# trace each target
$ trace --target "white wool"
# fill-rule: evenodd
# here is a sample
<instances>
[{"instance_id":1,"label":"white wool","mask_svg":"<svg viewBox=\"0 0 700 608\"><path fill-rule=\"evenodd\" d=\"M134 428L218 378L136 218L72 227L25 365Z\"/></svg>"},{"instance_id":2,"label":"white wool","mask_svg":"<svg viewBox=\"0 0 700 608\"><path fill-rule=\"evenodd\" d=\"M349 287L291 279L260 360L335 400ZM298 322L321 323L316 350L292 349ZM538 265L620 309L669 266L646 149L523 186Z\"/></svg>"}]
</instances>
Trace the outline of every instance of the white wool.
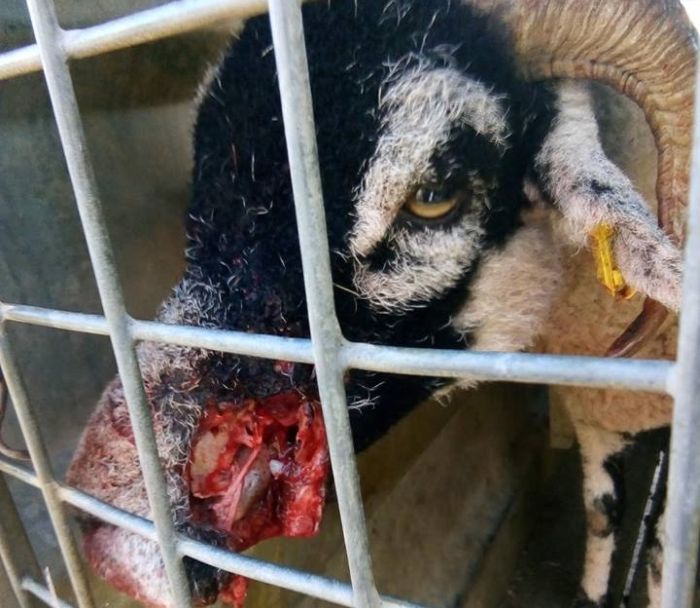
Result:
<instances>
[{"instance_id":1,"label":"white wool","mask_svg":"<svg viewBox=\"0 0 700 608\"><path fill-rule=\"evenodd\" d=\"M357 195L355 224L350 241L351 252L358 256L368 255L385 235L409 195L421 184L431 179L430 160L435 151L446 143L451 129L460 124L470 127L502 147L506 146L508 131L504 99L488 90L485 86L454 69L420 66L398 76L392 76L378 107L384 114L380 137L375 154L370 161Z\"/></svg>"},{"instance_id":2,"label":"white wool","mask_svg":"<svg viewBox=\"0 0 700 608\"><path fill-rule=\"evenodd\" d=\"M468 214L461 223L449 230L412 232L400 229L393 235L392 244L399 256L384 269L373 271L363 264L357 265L354 281L356 289L377 309L400 311L410 309L415 301L427 301L453 287L469 268L480 248L480 242L484 232Z\"/></svg>"},{"instance_id":3,"label":"white wool","mask_svg":"<svg viewBox=\"0 0 700 608\"><path fill-rule=\"evenodd\" d=\"M519 230L508 242L504 248L487 254L480 265L479 271L471 287L469 300L453 321L453 325L459 332L474 332L474 350L508 352L520 351L531 347L540 333L562 284L562 271L559 247L553 238L548 221L544 218Z\"/></svg>"}]
</instances>

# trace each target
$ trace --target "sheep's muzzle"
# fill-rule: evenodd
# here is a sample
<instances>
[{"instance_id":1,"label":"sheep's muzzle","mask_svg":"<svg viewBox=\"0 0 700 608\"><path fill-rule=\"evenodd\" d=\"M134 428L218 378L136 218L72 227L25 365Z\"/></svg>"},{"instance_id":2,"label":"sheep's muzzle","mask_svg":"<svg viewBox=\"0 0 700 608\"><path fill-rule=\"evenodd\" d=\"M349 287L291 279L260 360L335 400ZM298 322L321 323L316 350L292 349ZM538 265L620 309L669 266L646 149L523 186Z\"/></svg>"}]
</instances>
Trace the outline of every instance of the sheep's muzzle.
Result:
<instances>
[{"instance_id":1,"label":"sheep's muzzle","mask_svg":"<svg viewBox=\"0 0 700 608\"><path fill-rule=\"evenodd\" d=\"M286 389L257 399L242 396L208 397L196 407L193 401L189 410L153 405L153 420L160 453L170 488L178 491L176 527L183 534L221 548L240 552L263 540L276 536L305 537L317 533L321 521L329 472L329 456L321 408L313 390ZM148 517L149 506L139 465L134 436L119 380L115 380L108 388L86 428L66 478L68 483L120 508ZM82 515L86 559L99 575L120 590L152 608L171 607L165 570L156 544L130 532ZM185 564L195 605L207 605L219 600L240 608L246 596L247 580L187 558ZM190 427L190 420L195 426L182 437L188 444L180 444L172 427Z\"/></svg>"}]
</instances>

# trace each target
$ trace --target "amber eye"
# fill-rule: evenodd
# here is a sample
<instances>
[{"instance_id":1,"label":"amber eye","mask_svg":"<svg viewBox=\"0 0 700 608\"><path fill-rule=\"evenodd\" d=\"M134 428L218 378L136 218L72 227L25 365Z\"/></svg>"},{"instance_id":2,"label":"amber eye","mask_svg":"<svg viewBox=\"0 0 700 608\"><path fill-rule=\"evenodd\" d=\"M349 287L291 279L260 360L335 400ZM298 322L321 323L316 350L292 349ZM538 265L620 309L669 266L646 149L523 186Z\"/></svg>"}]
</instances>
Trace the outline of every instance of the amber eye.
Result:
<instances>
[{"instance_id":1,"label":"amber eye","mask_svg":"<svg viewBox=\"0 0 700 608\"><path fill-rule=\"evenodd\" d=\"M440 187L432 187L422 186L405 202L405 210L418 218L430 220L443 218L458 206L460 199L457 192L448 190Z\"/></svg>"}]
</instances>

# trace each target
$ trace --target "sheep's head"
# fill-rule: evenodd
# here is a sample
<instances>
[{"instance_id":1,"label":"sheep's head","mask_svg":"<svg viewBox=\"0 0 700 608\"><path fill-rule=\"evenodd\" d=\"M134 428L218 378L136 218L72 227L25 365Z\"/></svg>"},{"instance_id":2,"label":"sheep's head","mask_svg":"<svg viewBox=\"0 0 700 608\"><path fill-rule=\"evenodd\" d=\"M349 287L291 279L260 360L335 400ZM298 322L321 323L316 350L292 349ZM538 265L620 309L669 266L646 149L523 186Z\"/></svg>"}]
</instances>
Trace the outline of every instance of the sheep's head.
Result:
<instances>
[{"instance_id":1,"label":"sheep's head","mask_svg":"<svg viewBox=\"0 0 700 608\"><path fill-rule=\"evenodd\" d=\"M565 239L584 244L594 226L604 221L616 230L615 254L631 285L671 307L678 306L679 250L658 226L629 182L603 154L585 86L536 84L523 77L598 76L612 83L617 72L628 76L620 88L631 87L629 74L648 76L647 84L627 93L644 102L662 151L660 190L668 227L687 175L687 144L675 127L688 125L688 79L692 78L692 36L677 10L650 0L589 3L617 15L617 46L624 46L628 18L670 51L649 51L651 60L612 58L588 7L582 27L576 1L553 3L525 0L493 20L449 0L379 2L342 0L305 6L306 38L339 321L347 339L403 346L519 350L528 347L544 321L558 285L557 241L542 214L556 213L566 220ZM188 219L187 271L158 316L165 322L296 337L308 335L305 299L271 36L266 18L250 21L203 92L196 129L193 200ZM210 531L193 514L188 461L207 403L236 403L274 398L294 388L312 402L316 391L311 367L171 346L143 344L139 356L178 524L195 534L231 545L226 530ZM119 382L108 388L77 452L68 480L104 499L145 516L149 511ZM346 381L357 448L365 446L444 381L352 371ZM99 525L88 535L91 561L105 575L151 605L166 605L168 596L156 547L121 530ZM225 576L195 564L192 568L193 591L203 600L215 598ZM680 56L682 66L671 75L650 73L660 55L666 62ZM666 99L663 86L671 81L687 87ZM671 127L657 118L680 107ZM589 48L594 56L582 61L580 47Z\"/></svg>"}]
</instances>

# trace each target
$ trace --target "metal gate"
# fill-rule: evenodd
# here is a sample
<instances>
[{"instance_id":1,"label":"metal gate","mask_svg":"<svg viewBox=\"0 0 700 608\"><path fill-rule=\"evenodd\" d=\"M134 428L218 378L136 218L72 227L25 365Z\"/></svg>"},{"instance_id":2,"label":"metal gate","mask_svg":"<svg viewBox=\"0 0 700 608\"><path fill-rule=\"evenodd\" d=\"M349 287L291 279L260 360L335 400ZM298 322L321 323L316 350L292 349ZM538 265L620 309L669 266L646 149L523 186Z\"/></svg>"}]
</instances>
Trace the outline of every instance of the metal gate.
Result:
<instances>
[{"instance_id":1,"label":"metal gate","mask_svg":"<svg viewBox=\"0 0 700 608\"><path fill-rule=\"evenodd\" d=\"M343 374L349 368L425 376L460 377L652 391L671 394L675 400L666 529L663 608L690 608L693 599L700 520L700 451L694 441L700 437L700 153L700 121L696 121L694 155L678 361L614 360L589 357L418 350L353 343L344 340L335 316L328 249L300 5L297 0L181 0L81 30L61 30L52 0L27 0L37 44L0 54L0 80L43 69L47 84L104 312L99 316L0 302L0 362L33 465L32 471L0 456L0 471L41 490L79 607L94 606L75 538L69 529L66 505L71 505L95 517L159 543L175 603L180 608L191 606L182 560L185 555L212 566L347 607L412 606L407 602L380 596L374 583L364 516L346 406ZM102 212L67 62L186 32L220 22L224 18L245 18L269 10L272 28L303 263L312 340L255 335L134 320L127 313ZM316 367L351 578L351 585L219 549L180 535L174 529L134 345L143 339L246 355L311 363ZM20 323L109 336L125 391L153 517L152 522L116 508L61 483L55 477L8 338L7 323ZM16 548L0 526L0 557L20 606L29 608L32 595L53 606L69 607L16 558ZM13 511L12 500L0 475L0 518Z\"/></svg>"}]
</instances>

